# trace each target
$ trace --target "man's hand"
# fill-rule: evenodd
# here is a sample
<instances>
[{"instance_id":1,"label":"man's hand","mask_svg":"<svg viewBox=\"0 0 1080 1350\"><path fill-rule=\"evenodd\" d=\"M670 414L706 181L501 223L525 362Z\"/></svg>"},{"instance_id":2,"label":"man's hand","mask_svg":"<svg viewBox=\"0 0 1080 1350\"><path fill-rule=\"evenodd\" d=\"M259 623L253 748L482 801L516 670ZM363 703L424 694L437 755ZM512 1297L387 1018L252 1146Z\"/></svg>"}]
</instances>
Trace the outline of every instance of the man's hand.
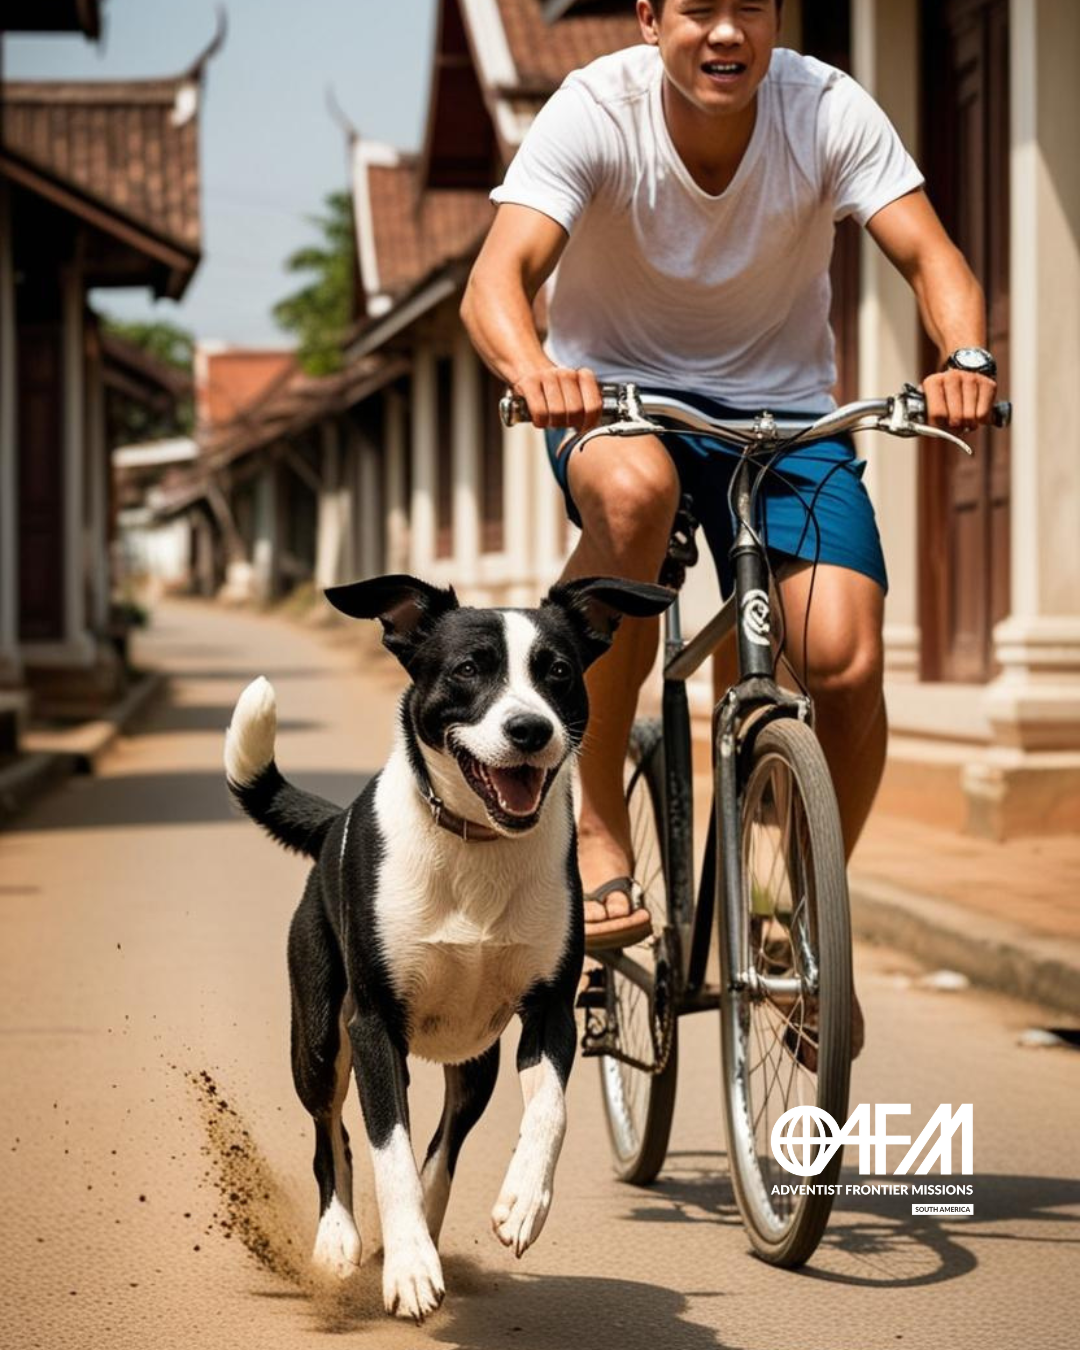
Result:
<instances>
[{"instance_id":1,"label":"man's hand","mask_svg":"<svg viewBox=\"0 0 1080 1350\"><path fill-rule=\"evenodd\" d=\"M926 399L928 424L955 432L973 430L979 425L988 423L991 418L997 387L996 381L990 377L952 369L925 377L923 388Z\"/></svg>"},{"instance_id":2,"label":"man's hand","mask_svg":"<svg viewBox=\"0 0 1080 1350\"><path fill-rule=\"evenodd\" d=\"M602 407L602 398L599 385L594 372L588 368L574 369L549 365L519 374L510 382L513 392L525 398L533 424L540 429L569 427L584 432L598 424Z\"/></svg>"}]
</instances>

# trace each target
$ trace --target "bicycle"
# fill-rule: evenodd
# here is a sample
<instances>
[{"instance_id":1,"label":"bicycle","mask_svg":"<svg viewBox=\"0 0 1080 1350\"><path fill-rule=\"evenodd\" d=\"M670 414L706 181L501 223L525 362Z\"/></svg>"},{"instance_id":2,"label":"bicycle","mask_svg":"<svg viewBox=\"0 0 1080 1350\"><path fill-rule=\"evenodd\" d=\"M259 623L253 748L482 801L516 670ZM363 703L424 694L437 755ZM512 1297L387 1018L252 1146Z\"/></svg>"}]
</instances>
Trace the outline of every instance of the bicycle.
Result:
<instances>
[{"instance_id":1,"label":"bicycle","mask_svg":"<svg viewBox=\"0 0 1080 1350\"><path fill-rule=\"evenodd\" d=\"M720 1010L725 1124L735 1200L754 1250L769 1263L794 1269L812 1256L827 1225L843 1154L838 1149L805 1195L773 1195L772 1186L795 1180L780 1169L772 1151L772 1128L789 1107L811 1105L846 1121L851 1063L852 957L845 854L833 784L813 727L812 699L778 684L770 560L754 525L759 484L792 449L817 439L865 430L946 440L972 453L959 436L926 424L925 397L909 384L894 397L850 403L810 422L764 412L753 418L717 421L674 397L649 395L630 384L604 386L601 424L573 440L566 453L598 436L668 435L682 430L711 437L740 456L728 493L736 528L732 552L734 592L693 639L684 641L677 591L697 556L693 504L686 497L675 519L662 578L677 594L665 617L661 718L637 720L632 731L625 777L637 875L653 921L652 938L624 951L598 954L603 976L584 991L583 1055L599 1057L602 1092L616 1175L629 1184L648 1185L664 1164L673 1116L678 1065L678 1018L692 1012ZM693 778L687 681L732 630L737 629L738 678L713 711L713 808L696 892L693 874ZM499 408L505 426L529 419L525 401L507 392ZM719 948L719 984L706 982L714 914ZM995 425L1008 425L1012 406L1003 402L994 408Z\"/></svg>"}]
</instances>

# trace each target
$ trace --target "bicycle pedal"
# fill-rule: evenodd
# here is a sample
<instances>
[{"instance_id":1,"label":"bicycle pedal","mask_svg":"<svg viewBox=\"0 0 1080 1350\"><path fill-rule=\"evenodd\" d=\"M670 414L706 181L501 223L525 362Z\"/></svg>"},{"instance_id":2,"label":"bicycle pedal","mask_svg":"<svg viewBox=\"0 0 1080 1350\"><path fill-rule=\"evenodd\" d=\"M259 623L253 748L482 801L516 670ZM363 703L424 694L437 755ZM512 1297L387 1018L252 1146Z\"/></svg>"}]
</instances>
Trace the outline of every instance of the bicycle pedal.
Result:
<instances>
[{"instance_id":1,"label":"bicycle pedal","mask_svg":"<svg viewBox=\"0 0 1080 1350\"><path fill-rule=\"evenodd\" d=\"M606 1006L606 993L602 988L596 989L590 987L583 990L578 994L575 1006L579 1009L588 1010L604 1010Z\"/></svg>"}]
</instances>

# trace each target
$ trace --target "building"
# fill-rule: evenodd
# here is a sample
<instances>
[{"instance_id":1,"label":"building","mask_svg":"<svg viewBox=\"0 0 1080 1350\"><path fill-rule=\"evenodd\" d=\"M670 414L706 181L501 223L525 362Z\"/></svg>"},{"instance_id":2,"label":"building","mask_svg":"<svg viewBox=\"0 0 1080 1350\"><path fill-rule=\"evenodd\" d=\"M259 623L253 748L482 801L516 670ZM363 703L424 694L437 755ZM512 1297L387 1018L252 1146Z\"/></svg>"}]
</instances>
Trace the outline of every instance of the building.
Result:
<instances>
[{"instance_id":1,"label":"building","mask_svg":"<svg viewBox=\"0 0 1080 1350\"><path fill-rule=\"evenodd\" d=\"M132 367L132 354L104 337L86 298L91 288L138 285L175 299L182 296L200 260L198 108L205 66L222 34L201 57L172 79L87 82L5 82L2 87L0 130L0 679L7 687L28 687L40 712L79 708L114 697L123 678L110 631L112 510L107 419L108 389L119 388L157 398L163 386ZM97 36L100 7L95 3L8 6L2 20L7 30L60 26Z\"/></svg>"},{"instance_id":2,"label":"building","mask_svg":"<svg viewBox=\"0 0 1080 1350\"><path fill-rule=\"evenodd\" d=\"M849 70L878 98L925 169L932 199L985 286L1002 393L1015 401L1009 433L979 432L970 462L936 444L864 443L890 570L886 635L891 744L880 807L995 836L1075 829L1080 820L1080 393L1073 373L1080 358L1080 161L1071 142L1080 119L1080 95L1072 72L1080 55L1080 9L1066 0L857 0L825 6L786 0L783 40ZM570 540L538 435L527 427L504 433L496 420L497 386L478 363L456 314L464 282L491 214L487 199L537 110L570 69L639 38L626 0L441 0L424 143L417 156L355 138L353 156L360 302L348 362L373 363L342 418L323 420L322 465L339 463L327 449L347 426L359 458L343 475L322 470L322 491L339 502L317 512L318 584L356 573L404 569L454 584L466 599L531 603L557 573ZM864 235L840 229L833 272L841 397L889 394L935 364L908 288ZM702 622L715 602L707 567L695 572L685 594L689 626ZM351 519L352 552L339 548L342 515Z\"/></svg>"}]
</instances>

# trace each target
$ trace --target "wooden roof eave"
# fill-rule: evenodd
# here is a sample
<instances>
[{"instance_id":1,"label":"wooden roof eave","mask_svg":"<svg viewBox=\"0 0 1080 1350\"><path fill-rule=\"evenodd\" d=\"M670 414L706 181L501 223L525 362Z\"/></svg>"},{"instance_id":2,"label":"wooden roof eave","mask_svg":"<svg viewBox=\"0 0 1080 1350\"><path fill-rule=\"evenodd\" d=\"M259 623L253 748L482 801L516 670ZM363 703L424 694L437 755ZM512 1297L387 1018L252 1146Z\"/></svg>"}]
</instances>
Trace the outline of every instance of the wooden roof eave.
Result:
<instances>
[{"instance_id":1,"label":"wooden roof eave","mask_svg":"<svg viewBox=\"0 0 1080 1350\"><path fill-rule=\"evenodd\" d=\"M163 236L40 168L9 148L0 146L0 176L4 177L109 235L147 258L157 269L165 271L165 284L159 287L157 274L148 277L147 282L155 287L155 291L172 299L180 299L201 259L201 250Z\"/></svg>"}]
</instances>

